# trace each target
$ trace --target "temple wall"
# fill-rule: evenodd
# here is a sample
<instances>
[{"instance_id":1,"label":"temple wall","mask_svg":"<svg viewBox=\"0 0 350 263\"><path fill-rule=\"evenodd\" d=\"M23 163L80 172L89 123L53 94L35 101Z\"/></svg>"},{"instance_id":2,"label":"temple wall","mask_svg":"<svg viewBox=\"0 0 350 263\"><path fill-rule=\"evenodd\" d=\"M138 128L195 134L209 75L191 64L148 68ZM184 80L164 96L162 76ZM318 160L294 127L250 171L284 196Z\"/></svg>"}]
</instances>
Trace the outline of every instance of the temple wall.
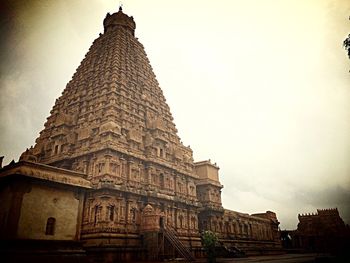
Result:
<instances>
[{"instance_id":1,"label":"temple wall","mask_svg":"<svg viewBox=\"0 0 350 263\"><path fill-rule=\"evenodd\" d=\"M143 210L148 203L152 203L156 214L158 215L158 220L162 217L167 226L177 230L178 234L187 235L198 234L198 222L197 213L195 210L181 204L157 198L149 198L147 202L139 196L113 190L103 189L89 194L85 200L83 216L83 235L87 235L100 232L119 233L130 233L139 234L142 220L142 216Z\"/></svg>"},{"instance_id":2,"label":"temple wall","mask_svg":"<svg viewBox=\"0 0 350 263\"><path fill-rule=\"evenodd\" d=\"M7 222L7 237L27 239L56 240L83 240L85 250L96 256L95 262L122 261L139 257L140 250L155 254L162 252L154 247L143 246L143 234L150 230L157 233L150 233L149 237L156 236L156 241L163 230L171 230L175 240L179 240L194 251L201 253L200 234L201 230L213 230L221 239L231 242L273 243L277 238L278 221L273 213L254 216L226 210L222 207L221 192L222 186L219 180L219 167L209 160L193 163L193 152L189 146L184 146L178 135L170 110L142 45L134 36L135 24L132 17L125 15L121 9L113 15L108 14L104 21L104 32L95 40L60 97L56 101L34 147L29 148L21 156L19 160L47 164L23 174L27 179L15 189L4 190L9 205L0 204L0 222ZM152 211L147 222L143 216L147 205ZM24 171L19 169L12 174L19 175ZM114 253L115 258L106 258ZM46 165L53 166L50 170Z\"/></svg>"},{"instance_id":3,"label":"temple wall","mask_svg":"<svg viewBox=\"0 0 350 263\"><path fill-rule=\"evenodd\" d=\"M24 194L21 209L21 213L19 221L17 236L23 239L37 239L60 240L74 240L76 237L79 206L79 201L75 196L74 192L57 188L50 187L43 185L32 184L30 192ZM46 234L48 222L49 218L53 218L55 222L53 224L53 234Z\"/></svg>"},{"instance_id":4,"label":"temple wall","mask_svg":"<svg viewBox=\"0 0 350 263\"><path fill-rule=\"evenodd\" d=\"M72 169L79 172L86 172L93 185L98 185L102 183L107 183L119 185L127 185L138 190L149 190L170 196L178 196L181 198L197 201L197 179L194 173L190 174L176 170L172 167L156 163L151 163L139 158L124 155L113 150L105 150L95 154L79 157L75 159L72 165Z\"/></svg>"},{"instance_id":5,"label":"temple wall","mask_svg":"<svg viewBox=\"0 0 350 263\"><path fill-rule=\"evenodd\" d=\"M128 197L123 194L124 193L106 190L98 192L90 193L85 201L83 216L83 227L82 234L89 234L101 232L118 233L131 233L138 234L141 220L141 216L142 202L136 197Z\"/></svg>"},{"instance_id":6,"label":"temple wall","mask_svg":"<svg viewBox=\"0 0 350 263\"><path fill-rule=\"evenodd\" d=\"M4 233L7 226L8 219L9 215L11 212L11 207L13 195L12 193L9 185L7 185L0 188L0 201L1 199L0 206L0 236L2 236L1 232L2 233Z\"/></svg>"},{"instance_id":7,"label":"temple wall","mask_svg":"<svg viewBox=\"0 0 350 263\"><path fill-rule=\"evenodd\" d=\"M201 226L203 229L212 231L218 234L219 238L224 239L238 240L241 239L261 241L278 241L278 230L276 222L269 219L261 218L228 210L223 213L212 213L202 214L200 217L201 222Z\"/></svg>"},{"instance_id":8,"label":"temple wall","mask_svg":"<svg viewBox=\"0 0 350 263\"><path fill-rule=\"evenodd\" d=\"M252 240L256 240L275 241L275 233L273 233L278 231L276 221L271 220L269 219L236 212L235 211L225 210L224 216L216 220L214 225L222 237L231 238L247 238Z\"/></svg>"},{"instance_id":9,"label":"temple wall","mask_svg":"<svg viewBox=\"0 0 350 263\"><path fill-rule=\"evenodd\" d=\"M200 226L201 230L209 230L216 233L222 245L229 249L238 249L242 251L247 255L274 254L281 253L281 243L278 231L278 222L274 213L270 212L263 213L258 216L251 215L229 210L225 210L221 212L218 210L207 210L199 214Z\"/></svg>"}]
</instances>

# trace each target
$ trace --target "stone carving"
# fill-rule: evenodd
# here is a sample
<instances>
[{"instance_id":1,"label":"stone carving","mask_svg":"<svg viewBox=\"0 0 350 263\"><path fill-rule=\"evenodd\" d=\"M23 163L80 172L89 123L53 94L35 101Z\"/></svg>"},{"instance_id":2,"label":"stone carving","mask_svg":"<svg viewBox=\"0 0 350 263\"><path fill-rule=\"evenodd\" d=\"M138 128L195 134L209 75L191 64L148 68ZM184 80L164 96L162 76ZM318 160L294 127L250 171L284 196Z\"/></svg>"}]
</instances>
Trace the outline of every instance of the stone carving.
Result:
<instances>
[{"instance_id":1,"label":"stone carving","mask_svg":"<svg viewBox=\"0 0 350 263\"><path fill-rule=\"evenodd\" d=\"M53 168L43 165L30 163L23 161L18 163L14 163L11 167L6 167L8 168L1 172L1 177L8 176L12 174L18 174L34 178L41 179L54 182L86 188L91 188L91 183L83 177L86 175L83 174L66 170Z\"/></svg>"},{"instance_id":2,"label":"stone carving","mask_svg":"<svg viewBox=\"0 0 350 263\"><path fill-rule=\"evenodd\" d=\"M159 225L160 214L157 213L153 207L149 204L143 209L142 216L142 222L141 231L144 232L155 232L159 231L160 226Z\"/></svg>"},{"instance_id":3,"label":"stone carving","mask_svg":"<svg viewBox=\"0 0 350 263\"><path fill-rule=\"evenodd\" d=\"M142 134L139 128L133 128L129 131L128 135L128 139L134 141L138 143L141 143L142 141Z\"/></svg>"},{"instance_id":4,"label":"stone carving","mask_svg":"<svg viewBox=\"0 0 350 263\"><path fill-rule=\"evenodd\" d=\"M165 224L170 227L194 249L200 250L200 231L209 229L218 233L222 238L231 242L265 240L264 246L275 245L278 222L276 217L267 213L250 216L223 209L221 201L221 185L218 174L219 167L209 161L194 163L192 150L181 143L169 108L142 45L134 35L136 25L132 17L127 16L121 10L113 15L108 14L104 21L104 32L93 43L88 52L60 97L56 101L44 127L32 148L26 150L21 156L21 161L36 162L36 165L24 162L2 171L0 175L19 174L46 181L50 181L84 189L86 197L83 201L80 239L86 241L86 246L93 247L106 241L106 233L112 234L107 239L116 246L125 247L130 240L130 248L141 246L140 233L145 232L159 231L160 225ZM131 239L129 233L134 235Z\"/></svg>"},{"instance_id":5,"label":"stone carving","mask_svg":"<svg viewBox=\"0 0 350 263\"><path fill-rule=\"evenodd\" d=\"M113 121L108 121L100 126L100 134L102 134L102 135L107 133L111 133L117 135L121 135L121 129L119 125Z\"/></svg>"},{"instance_id":6,"label":"stone carving","mask_svg":"<svg viewBox=\"0 0 350 263\"><path fill-rule=\"evenodd\" d=\"M79 142L81 140L88 139L90 136L90 129L88 128L82 128L84 129L80 129L78 132L78 138Z\"/></svg>"},{"instance_id":7,"label":"stone carving","mask_svg":"<svg viewBox=\"0 0 350 263\"><path fill-rule=\"evenodd\" d=\"M32 146L29 150L28 147L25 152L21 154L20 159L22 161L37 162L37 157L35 156L35 152L33 147Z\"/></svg>"}]
</instances>

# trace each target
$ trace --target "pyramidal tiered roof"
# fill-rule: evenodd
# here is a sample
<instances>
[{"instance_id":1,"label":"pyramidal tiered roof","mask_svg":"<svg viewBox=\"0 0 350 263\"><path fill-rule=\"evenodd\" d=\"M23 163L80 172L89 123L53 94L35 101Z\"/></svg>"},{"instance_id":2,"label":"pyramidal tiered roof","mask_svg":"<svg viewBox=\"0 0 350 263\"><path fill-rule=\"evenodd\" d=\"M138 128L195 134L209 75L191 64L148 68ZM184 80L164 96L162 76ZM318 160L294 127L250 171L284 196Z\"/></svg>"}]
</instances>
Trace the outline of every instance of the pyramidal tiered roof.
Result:
<instances>
[{"instance_id":1,"label":"pyramidal tiered roof","mask_svg":"<svg viewBox=\"0 0 350 263\"><path fill-rule=\"evenodd\" d=\"M194 176L192 150L181 143L171 113L146 54L143 46L134 35L136 25L132 17L127 16L121 9L112 15L108 14L104 20L104 32L93 43L85 57L60 97L56 102L35 145L22 154L21 160L27 160L79 171L93 175L104 169L103 165L97 169L91 165L98 165L97 157L103 153L103 159L107 156L117 156L120 160L127 156L148 162L154 162Z\"/></svg>"},{"instance_id":2,"label":"pyramidal tiered roof","mask_svg":"<svg viewBox=\"0 0 350 263\"><path fill-rule=\"evenodd\" d=\"M184 256L188 262L194 260L187 247L196 255L203 255L200 232L208 230L215 232L226 245L245 248L249 242L249 252L270 249L274 254L280 246L277 217L273 212L249 215L223 209L221 201L221 184L219 180L219 167L209 161L193 163L192 150L181 143L172 116L143 47L134 35L136 26L133 18L126 15L120 10L112 15L108 14L104 20L104 32L93 43L78 69L55 104L35 145L22 154L20 160L26 161L6 167L0 171L0 177L16 175L12 180L1 180L2 183L10 184L10 188L2 187L5 197L12 200L11 209L15 207L14 213L9 213L9 236L24 238L66 240L80 240L92 261L138 260L146 256L154 262L161 253L162 258L169 255ZM44 232L47 223L45 215L57 220L57 235L53 237ZM71 234L62 231L66 222L73 228ZM71 200L69 205L59 205L66 200ZM22 223L23 216L28 217L28 223ZM22 225L17 232L15 221ZM160 242L158 233L163 233L164 237ZM24 175L32 179L21 181ZM10 208L5 204L5 212ZM17 234L23 231L23 237ZM14 182L20 183L14 187Z\"/></svg>"}]
</instances>

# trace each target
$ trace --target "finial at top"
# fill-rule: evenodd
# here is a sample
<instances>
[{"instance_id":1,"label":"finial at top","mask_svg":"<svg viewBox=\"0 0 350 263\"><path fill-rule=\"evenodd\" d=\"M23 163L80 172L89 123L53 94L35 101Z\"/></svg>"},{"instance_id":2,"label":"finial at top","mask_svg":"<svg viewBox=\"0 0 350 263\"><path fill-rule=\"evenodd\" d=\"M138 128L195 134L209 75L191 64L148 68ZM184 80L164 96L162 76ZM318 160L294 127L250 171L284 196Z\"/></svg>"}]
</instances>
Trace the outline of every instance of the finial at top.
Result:
<instances>
[{"instance_id":1,"label":"finial at top","mask_svg":"<svg viewBox=\"0 0 350 263\"><path fill-rule=\"evenodd\" d=\"M119 28L122 27L125 29L129 29L132 34L134 35L134 30L135 32L136 25L132 16L130 16L130 17L122 12L122 8L123 6L122 1L121 2L120 0L119 11L112 14L113 15L107 14L106 17L103 22L104 27L104 31L106 32L115 28Z\"/></svg>"}]
</instances>

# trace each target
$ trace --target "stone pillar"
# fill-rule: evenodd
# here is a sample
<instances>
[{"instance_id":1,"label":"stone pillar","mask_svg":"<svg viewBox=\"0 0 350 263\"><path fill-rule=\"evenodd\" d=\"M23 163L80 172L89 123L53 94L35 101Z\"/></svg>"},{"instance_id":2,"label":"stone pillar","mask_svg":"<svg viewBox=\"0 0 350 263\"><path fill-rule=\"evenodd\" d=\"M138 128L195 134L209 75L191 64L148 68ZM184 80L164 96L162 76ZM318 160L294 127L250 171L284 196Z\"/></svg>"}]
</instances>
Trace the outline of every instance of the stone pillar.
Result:
<instances>
[{"instance_id":1,"label":"stone pillar","mask_svg":"<svg viewBox=\"0 0 350 263\"><path fill-rule=\"evenodd\" d=\"M77 226L76 231L75 240L80 240L80 236L81 232L82 221L84 209L84 200L85 200L84 196L85 196L84 192L80 191L79 190L76 194L75 192L75 197L79 202L78 211L77 222Z\"/></svg>"},{"instance_id":2,"label":"stone pillar","mask_svg":"<svg viewBox=\"0 0 350 263\"><path fill-rule=\"evenodd\" d=\"M109 155L105 155L106 160L105 163L104 172L103 170L104 174L110 174L110 162L111 156Z\"/></svg>"},{"instance_id":3,"label":"stone pillar","mask_svg":"<svg viewBox=\"0 0 350 263\"><path fill-rule=\"evenodd\" d=\"M147 260L151 261L155 261L158 259L159 243L158 236L160 230L159 219L160 221L160 216L150 204L149 204L142 210L141 232L143 234L144 240L144 246L147 252Z\"/></svg>"},{"instance_id":4,"label":"stone pillar","mask_svg":"<svg viewBox=\"0 0 350 263\"><path fill-rule=\"evenodd\" d=\"M147 166L145 170L146 175L146 179L148 187L150 184L151 186L151 178L152 168L149 166Z\"/></svg>"},{"instance_id":5,"label":"stone pillar","mask_svg":"<svg viewBox=\"0 0 350 263\"><path fill-rule=\"evenodd\" d=\"M187 232L190 233L191 227L190 217L190 213L189 209L186 209L187 217Z\"/></svg>"},{"instance_id":6,"label":"stone pillar","mask_svg":"<svg viewBox=\"0 0 350 263\"><path fill-rule=\"evenodd\" d=\"M142 168L143 170L143 165L140 161L140 163L138 163L138 173L137 182L140 183L141 183L141 178L143 174Z\"/></svg>"},{"instance_id":7,"label":"stone pillar","mask_svg":"<svg viewBox=\"0 0 350 263\"><path fill-rule=\"evenodd\" d=\"M178 217L178 208L176 207L174 207L174 220L175 218L174 223L174 227L177 231L178 221L177 223L178 219L177 221Z\"/></svg>"},{"instance_id":8,"label":"stone pillar","mask_svg":"<svg viewBox=\"0 0 350 263\"><path fill-rule=\"evenodd\" d=\"M83 163L83 171L86 175L87 174L89 173L88 168L88 164L89 164L88 160L84 160Z\"/></svg>"},{"instance_id":9,"label":"stone pillar","mask_svg":"<svg viewBox=\"0 0 350 263\"><path fill-rule=\"evenodd\" d=\"M127 172L127 181L130 181L132 168L133 161L129 160L128 159Z\"/></svg>"},{"instance_id":10,"label":"stone pillar","mask_svg":"<svg viewBox=\"0 0 350 263\"><path fill-rule=\"evenodd\" d=\"M128 225L130 222L130 204L132 201L128 199L126 199L125 206L125 221L126 225ZM127 227L129 226L125 226Z\"/></svg>"},{"instance_id":11,"label":"stone pillar","mask_svg":"<svg viewBox=\"0 0 350 263\"><path fill-rule=\"evenodd\" d=\"M95 175L96 177L95 171L95 167L97 158L95 157L91 159L90 162L89 168L88 179L90 179L94 177Z\"/></svg>"},{"instance_id":12,"label":"stone pillar","mask_svg":"<svg viewBox=\"0 0 350 263\"><path fill-rule=\"evenodd\" d=\"M174 186L175 194L176 196L178 192L179 194L178 183L178 178L175 174L174 177Z\"/></svg>"},{"instance_id":13,"label":"stone pillar","mask_svg":"<svg viewBox=\"0 0 350 263\"><path fill-rule=\"evenodd\" d=\"M185 181L186 193L186 197L189 197L189 182L187 176Z\"/></svg>"},{"instance_id":14,"label":"stone pillar","mask_svg":"<svg viewBox=\"0 0 350 263\"><path fill-rule=\"evenodd\" d=\"M121 157L120 159L121 167L121 176L124 180L127 176L126 173L127 173L126 168L126 162L125 158Z\"/></svg>"}]
</instances>

